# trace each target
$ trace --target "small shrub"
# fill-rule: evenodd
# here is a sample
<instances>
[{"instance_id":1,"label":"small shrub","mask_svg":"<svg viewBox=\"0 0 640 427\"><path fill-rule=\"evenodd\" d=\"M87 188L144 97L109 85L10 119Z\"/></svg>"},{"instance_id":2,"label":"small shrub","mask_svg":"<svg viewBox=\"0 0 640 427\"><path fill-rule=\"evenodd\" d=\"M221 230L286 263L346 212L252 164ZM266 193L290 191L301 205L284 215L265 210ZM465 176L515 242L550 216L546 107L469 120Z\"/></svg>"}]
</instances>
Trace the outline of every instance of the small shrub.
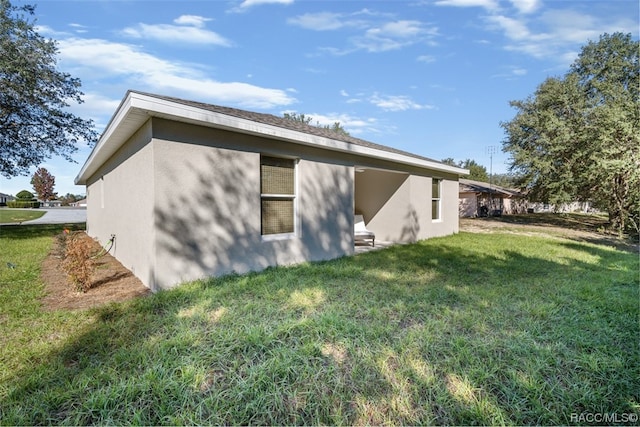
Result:
<instances>
[{"instance_id":1,"label":"small shrub","mask_svg":"<svg viewBox=\"0 0 640 427\"><path fill-rule=\"evenodd\" d=\"M92 255L92 244L86 239L82 238L80 233L68 234L65 244L64 259L62 265L64 270L68 274L75 285L78 292L87 292L91 287L91 280L95 267L95 262Z\"/></svg>"},{"instance_id":2,"label":"small shrub","mask_svg":"<svg viewBox=\"0 0 640 427\"><path fill-rule=\"evenodd\" d=\"M66 227L63 231L55 236L55 242L52 251L53 255L58 258L64 259L65 257L67 241L71 232Z\"/></svg>"},{"instance_id":3,"label":"small shrub","mask_svg":"<svg viewBox=\"0 0 640 427\"><path fill-rule=\"evenodd\" d=\"M10 208L38 208L42 205L40 204L42 203L35 201L34 201L12 200L14 201L7 201L6 205Z\"/></svg>"}]
</instances>

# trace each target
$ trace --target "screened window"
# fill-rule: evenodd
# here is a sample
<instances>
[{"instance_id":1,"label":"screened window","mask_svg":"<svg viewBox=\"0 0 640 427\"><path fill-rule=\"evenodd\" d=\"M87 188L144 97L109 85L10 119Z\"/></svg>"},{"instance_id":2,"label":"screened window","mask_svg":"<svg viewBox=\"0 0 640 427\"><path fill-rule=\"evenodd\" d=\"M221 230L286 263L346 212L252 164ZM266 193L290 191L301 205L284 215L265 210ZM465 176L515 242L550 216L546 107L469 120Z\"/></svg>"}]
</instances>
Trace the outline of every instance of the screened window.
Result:
<instances>
[{"instance_id":1,"label":"screened window","mask_svg":"<svg viewBox=\"0 0 640 427\"><path fill-rule=\"evenodd\" d=\"M432 220L441 220L441 179L432 178Z\"/></svg>"},{"instance_id":2,"label":"screened window","mask_svg":"<svg viewBox=\"0 0 640 427\"><path fill-rule=\"evenodd\" d=\"M269 235L290 233L294 233L295 229L295 160L263 156L261 158L261 231L262 235Z\"/></svg>"}]
</instances>

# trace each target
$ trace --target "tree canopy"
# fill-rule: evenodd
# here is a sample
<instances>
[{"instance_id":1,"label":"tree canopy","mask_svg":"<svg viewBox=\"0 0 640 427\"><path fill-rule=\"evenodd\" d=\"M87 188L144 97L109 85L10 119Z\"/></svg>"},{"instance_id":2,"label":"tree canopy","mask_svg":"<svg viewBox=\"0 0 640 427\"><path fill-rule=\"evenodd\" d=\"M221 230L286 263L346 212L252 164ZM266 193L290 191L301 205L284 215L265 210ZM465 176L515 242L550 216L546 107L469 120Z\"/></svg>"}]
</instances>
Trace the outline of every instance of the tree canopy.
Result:
<instances>
[{"instance_id":1,"label":"tree canopy","mask_svg":"<svg viewBox=\"0 0 640 427\"><path fill-rule=\"evenodd\" d=\"M502 150L511 154L511 169L521 177L520 184L528 190L531 199L553 203L561 203L573 201L591 201L598 207L608 211L612 225L620 231L638 232L640 209L640 112L639 108L640 74L639 58L640 42L632 40L631 34L603 34L597 42L592 41L583 47L578 57L563 77L550 77L541 84L533 95L524 100L510 102L518 112L512 120L501 124L506 134Z\"/></svg>"},{"instance_id":2,"label":"tree canopy","mask_svg":"<svg viewBox=\"0 0 640 427\"><path fill-rule=\"evenodd\" d=\"M56 198L57 194L54 190L55 184L55 177L49 173L49 171L45 168L39 167L32 177L31 182L33 188L39 199L46 202L52 200Z\"/></svg>"},{"instance_id":3,"label":"tree canopy","mask_svg":"<svg viewBox=\"0 0 640 427\"><path fill-rule=\"evenodd\" d=\"M17 200L26 201L30 201L35 200L33 193L32 193L27 190L22 190L16 194L16 198Z\"/></svg>"},{"instance_id":4,"label":"tree canopy","mask_svg":"<svg viewBox=\"0 0 640 427\"><path fill-rule=\"evenodd\" d=\"M479 164L474 160L468 159L461 161L456 162L453 158L447 158L442 160L442 163L467 169L470 171L470 174L464 178L484 182L489 182L490 178L488 173L486 167Z\"/></svg>"},{"instance_id":5,"label":"tree canopy","mask_svg":"<svg viewBox=\"0 0 640 427\"><path fill-rule=\"evenodd\" d=\"M301 114L295 113L284 113L283 117L286 119L310 125L312 125L313 118L302 113ZM316 122L315 126L321 128L331 130L335 132L340 133L344 135L350 135L348 131L339 123L341 122L336 122L332 125L322 125L318 122Z\"/></svg>"},{"instance_id":6,"label":"tree canopy","mask_svg":"<svg viewBox=\"0 0 640 427\"><path fill-rule=\"evenodd\" d=\"M57 47L55 42L44 38L35 31L33 19L34 5L13 6L8 0L0 0L0 174L9 177L28 174L30 168L55 155L73 161L70 155L77 151L77 144L83 142L93 143L96 137L92 121L83 119L65 111L71 102L81 103L80 80L57 70Z\"/></svg>"}]
</instances>

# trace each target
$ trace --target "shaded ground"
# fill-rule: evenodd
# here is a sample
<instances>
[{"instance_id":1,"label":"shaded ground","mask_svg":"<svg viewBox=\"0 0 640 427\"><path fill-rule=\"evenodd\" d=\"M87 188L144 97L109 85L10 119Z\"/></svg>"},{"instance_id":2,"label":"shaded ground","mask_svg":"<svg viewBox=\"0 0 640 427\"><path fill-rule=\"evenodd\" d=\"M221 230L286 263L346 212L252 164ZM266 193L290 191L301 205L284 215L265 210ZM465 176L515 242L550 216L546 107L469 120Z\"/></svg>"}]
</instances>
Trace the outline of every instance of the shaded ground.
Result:
<instances>
[{"instance_id":1,"label":"shaded ground","mask_svg":"<svg viewBox=\"0 0 640 427\"><path fill-rule=\"evenodd\" d=\"M76 292L67 275L61 268L62 254L57 242L43 263L41 275L46 287L46 295L42 301L47 310L68 309L85 309L146 295L150 292L129 270L108 253L99 258L91 289L85 293ZM639 253L638 245L622 239L606 231L607 219L597 215L585 215L529 214L487 218L460 218L460 230L475 233L486 233L497 232L527 235L549 235L582 242L588 242L613 247L622 250ZM102 249L99 243L82 232L82 238L89 240L97 253Z\"/></svg>"},{"instance_id":2,"label":"shaded ground","mask_svg":"<svg viewBox=\"0 0 640 427\"><path fill-rule=\"evenodd\" d=\"M56 238L53 248L42 264L41 277L45 285L45 296L42 301L46 310L69 309L86 309L114 302L124 301L132 298L146 295L150 292L147 287L117 260L108 253L98 258L94 276L93 275L91 289L85 293L77 292L74 286L61 266L62 258L61 248ZM99 243L83 233L79 237L90 241L96 253L100 252L101 248Z\"/></svg>"}]
</instances>

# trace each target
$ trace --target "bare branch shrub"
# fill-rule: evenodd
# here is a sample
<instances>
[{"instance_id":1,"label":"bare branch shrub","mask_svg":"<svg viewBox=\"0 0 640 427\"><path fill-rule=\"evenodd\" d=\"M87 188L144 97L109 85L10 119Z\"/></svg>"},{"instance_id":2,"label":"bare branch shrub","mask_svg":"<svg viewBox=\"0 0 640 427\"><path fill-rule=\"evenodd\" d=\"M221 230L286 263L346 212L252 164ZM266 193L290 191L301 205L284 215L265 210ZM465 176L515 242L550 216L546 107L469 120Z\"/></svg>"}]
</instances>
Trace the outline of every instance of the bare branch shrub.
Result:
<instances>
[{"instance_id":1,"label":"bare branch shrub","mask_svg":"<svg viewBox=\"0 0 640 427\"><path fill-rule=\"evenodd\" d=\"M65 257L62 264L64 270L69 276L79 292L87 292L91 287L91 278L95 269L95 261L92 256L92 246L88 239L83 238L81 233L69 234L66 242L65 253Z\"/></svg>"}]
</instances>

